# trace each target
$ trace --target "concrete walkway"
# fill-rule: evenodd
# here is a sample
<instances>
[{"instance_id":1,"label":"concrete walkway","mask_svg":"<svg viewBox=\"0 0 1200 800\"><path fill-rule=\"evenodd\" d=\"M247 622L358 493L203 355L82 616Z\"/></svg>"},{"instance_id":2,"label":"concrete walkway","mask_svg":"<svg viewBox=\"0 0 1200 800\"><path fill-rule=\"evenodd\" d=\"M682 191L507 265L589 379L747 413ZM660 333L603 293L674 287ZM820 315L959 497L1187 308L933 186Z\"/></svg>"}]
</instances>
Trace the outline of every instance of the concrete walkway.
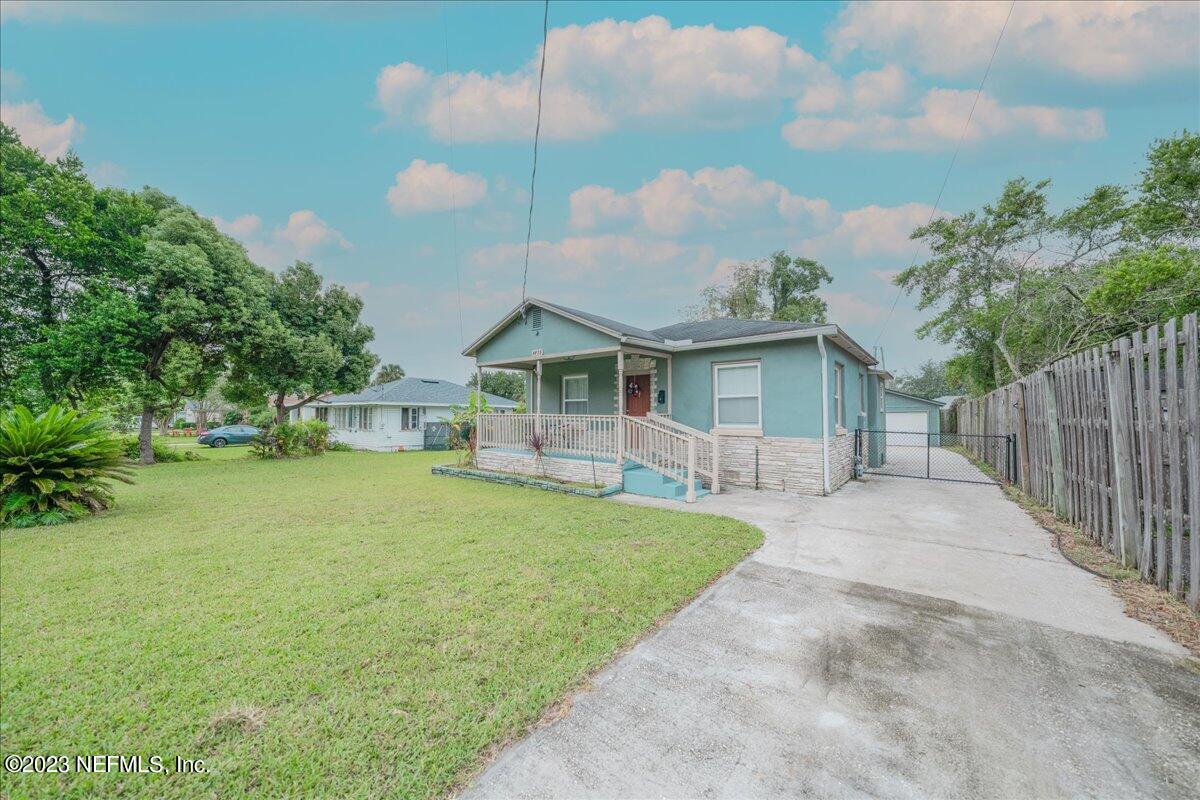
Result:
<instances>
[{"instance_id":1,"label":"concrete walkway","mask_svg":"<svg viewBox=\"0 0 1200 800\"><path fill-rule=\"evenodd\" d=\"M1200 672L1184 663L1184 652L1158 631L1127 617L1103 582L1067 563L1051 546L1049 536L995 488L875 476L823 499L739 491L706 498L693 506L622 496L624 501L728 515L754 523L767 533L763 547L664 626L598 675L591 690L577 696L569 714L506 750L464 794L468 797L1113 797L1195 797L1200 781Z\"/></svg>"}]
</instances>

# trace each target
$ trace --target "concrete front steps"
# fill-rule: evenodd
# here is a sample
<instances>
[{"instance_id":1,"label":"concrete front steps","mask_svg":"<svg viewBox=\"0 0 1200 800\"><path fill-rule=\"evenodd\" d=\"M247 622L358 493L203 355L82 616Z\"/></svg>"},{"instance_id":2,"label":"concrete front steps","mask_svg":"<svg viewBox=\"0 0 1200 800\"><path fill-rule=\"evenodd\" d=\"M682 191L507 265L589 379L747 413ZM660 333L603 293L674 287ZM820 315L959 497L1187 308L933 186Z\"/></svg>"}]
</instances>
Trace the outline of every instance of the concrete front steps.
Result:
<instances>
[{"instance_id":1,"label":"concrete front steps","mask_svg":"<svg viewBox=\"0 0 1200 800\"><path fill-rule=\"evenodd\" d=\"M673 480L635 462L626 462L623 468L623 487L625 492L638 495L671 499L682 501L686 500L687 488L685 483ZM697 498L709 494L709 490L702 488L700 480L696 478L695 483Z\"/></svg>"}]
</instances>

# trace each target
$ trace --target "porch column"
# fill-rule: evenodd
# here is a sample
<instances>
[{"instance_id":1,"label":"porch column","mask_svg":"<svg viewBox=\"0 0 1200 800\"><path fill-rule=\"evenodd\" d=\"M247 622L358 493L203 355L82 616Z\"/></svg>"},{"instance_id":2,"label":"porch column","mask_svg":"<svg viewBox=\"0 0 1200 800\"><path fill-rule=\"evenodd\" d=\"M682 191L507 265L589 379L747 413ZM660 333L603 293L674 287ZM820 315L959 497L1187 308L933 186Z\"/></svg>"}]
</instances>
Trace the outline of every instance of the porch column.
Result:
<instances>
[{"instance_id":1,"label":"porch column","mask_svg":"<svg viewBox=\"0 0 1200 800\"><path fill-rule=\"evenodd\" d=\"M671 355L667 355L667 416L673 418L672 410L673 398L673 389L672 385L673 371L673 363Z\"/></svg>"},{"instance_id":2,"label":"porch column","mask_svg":"<svg viewBox=\"0 0 1200 800\"><path fill-rule=\"evenodd\" d=\"M541 432L542 393L541 381L542 377L542 363L539 359L536 363L535 374L535 431Z\"/></svg>"},{"instance_id":3,"label":"porch column","mask_svg":"<svg viewBox=\"0 0 1200 800\"><path fill-rule=\"evenodd\" d=\"M625 395L625 382L624 359L624 352L618 347L617 354L617 393L618 397L617 414L623 416L626 410Z\"/></svg>"}]
</instances>

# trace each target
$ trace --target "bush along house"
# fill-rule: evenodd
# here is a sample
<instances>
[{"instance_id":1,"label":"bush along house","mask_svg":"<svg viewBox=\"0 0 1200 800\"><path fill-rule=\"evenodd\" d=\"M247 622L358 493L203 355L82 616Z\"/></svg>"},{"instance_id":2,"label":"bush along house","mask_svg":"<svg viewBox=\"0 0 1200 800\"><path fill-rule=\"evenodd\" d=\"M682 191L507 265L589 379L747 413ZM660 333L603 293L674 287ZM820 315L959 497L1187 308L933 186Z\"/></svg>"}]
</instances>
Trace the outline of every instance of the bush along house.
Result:
<instances>
[{"instance_id":1,"label":"bush along house","mask_svg":"<svg viewBox=\"0 0 1200 800\"><path fill-rule=\"evenodd\" d=\"M463 351L478 367L526 371L529 414L479 415L477 465L482 469L550 476L561 480L621 483L627 492L692 500L698 495L728 485L817 495L831 493L851 478L854 468L855 428L882 430L882 385L886 376L873 357L835 324L723 319L680 323L654 329L645 329L531 297L512 310ZM864 451L881 458L883 443L873 442Z\"/></svg>"}]
</instances>

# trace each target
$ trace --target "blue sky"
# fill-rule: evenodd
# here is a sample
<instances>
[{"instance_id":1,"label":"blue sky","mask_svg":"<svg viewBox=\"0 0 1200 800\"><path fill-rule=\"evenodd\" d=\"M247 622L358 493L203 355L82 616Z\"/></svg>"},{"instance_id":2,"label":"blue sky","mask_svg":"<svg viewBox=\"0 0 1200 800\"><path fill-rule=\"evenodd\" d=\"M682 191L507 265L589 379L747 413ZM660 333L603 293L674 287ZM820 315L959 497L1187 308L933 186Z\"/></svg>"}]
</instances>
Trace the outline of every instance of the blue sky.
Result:
<instances>
[{"instance_id":1,"label":"blue sky","mask_svg":"<svg viewBox=\"0 0 1200 800\"><path fill-rule=\"evenodd\" d=\"M177 196L244 242L255 260L275 269L301 257L363 296L377 354L417 375L464 379L470 366L457 352L520 298L542 4L2 3L0 37L4 120L50 156L74 148L100 183L136 188L151 184ZM831 270L830 317L868 348L879 338L890 369L906 369L946 349L912 335L922 318L905 296L887 321L896 291L888 278L918 256L906 233L927 219L1009 4L553 3L528 292L647 327L668 324L731 264L781 250L817 257ZM1062 208L1099 183L1135 181L1148 142L1200 123L1200 4L1017 3L940 207L954 214L990 201L1009 177L1053 178L1052 200Z\"/></svg>"}]
</instances>

